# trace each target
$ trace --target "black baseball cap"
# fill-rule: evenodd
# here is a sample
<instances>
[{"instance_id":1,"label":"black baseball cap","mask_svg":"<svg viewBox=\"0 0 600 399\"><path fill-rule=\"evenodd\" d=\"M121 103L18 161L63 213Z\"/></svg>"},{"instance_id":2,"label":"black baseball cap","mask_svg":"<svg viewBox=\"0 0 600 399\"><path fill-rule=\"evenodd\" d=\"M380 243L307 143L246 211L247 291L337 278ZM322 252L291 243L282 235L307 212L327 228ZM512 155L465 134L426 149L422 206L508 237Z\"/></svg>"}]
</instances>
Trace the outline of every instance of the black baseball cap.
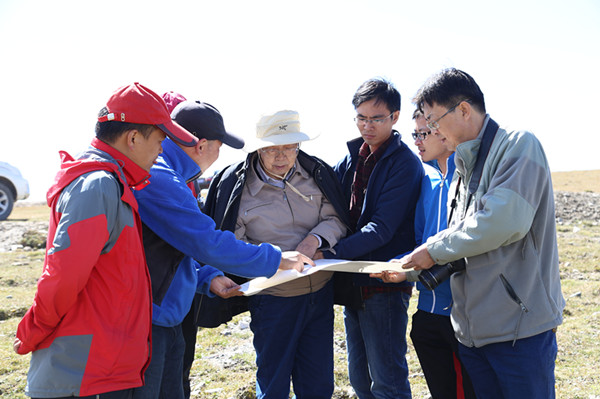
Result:
<instances>
[{"instance_id":1,"label":"black baseball cap","mask_svg":"<svg viewBox=\"0 0 600 399\"><path fill-rule=\"evenodd\" d=\"M218 140L227 145L236 149L242 149L245 143L243 139L225 130L223 119L219 111L213 105L199 101L183 101L176 106L171 113L171 118L199 139Z\"/></svg>"}]
</instances>

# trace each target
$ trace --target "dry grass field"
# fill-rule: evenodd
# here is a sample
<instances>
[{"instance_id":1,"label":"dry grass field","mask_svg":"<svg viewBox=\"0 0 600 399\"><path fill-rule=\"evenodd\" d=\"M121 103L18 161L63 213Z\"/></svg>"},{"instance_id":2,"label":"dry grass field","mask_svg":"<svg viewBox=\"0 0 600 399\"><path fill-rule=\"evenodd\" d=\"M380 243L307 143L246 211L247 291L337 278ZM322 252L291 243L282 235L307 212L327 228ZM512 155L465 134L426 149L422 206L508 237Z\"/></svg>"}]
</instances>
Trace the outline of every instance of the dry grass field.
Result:
<instances>
[{"instance_id":1,"label":"dry grass field","mask_svg":"<svg viewBox=\"0 0 600 399\"><path fill-rule=\"evenodd\" d=\"M580 399L600 399L600 377L598 373L600 362L600 351L597 346L600 339L600 226L590 221L578 221L557 225L563 293L567 303L564 313L564 322L557 332L559 350L556 366L557 398ZM247 350L251 337L251 330L238 327L247 322L247 316L242 315L227 326L199 331L196 358L192 372L193 398L218 398L247 399L254 398L253 388L255 371L253 352ZM42 266L43 250L0 252L0 398L25 398L24 392L29 356L17 356L11 349L17 324L31 302ZM600 170L580 172L559 172L553 174L555 191L600 192ZM336 398L352 398L346 372L343 324L340 307L336 307L335 360ZM408 359L410 370L410 379L414 398L428 398L429 394L417 359L409 339ZM17 206L8 221L31 221L48 220L48 209L44 206ZM409 312L415 312L417 296L413 295Z\"/></svg>"},{"instance_id":2,"label":"dry grass field","mask_svg":"<svg viewBox=\"0 0 600 399\"><path fill-rule=\"evenodd\" d=\"M556 172L552 173L553 186L555 191L589 192L600 193L600 168L599 170L564 172Z\"/></svg>"}]
</instances>

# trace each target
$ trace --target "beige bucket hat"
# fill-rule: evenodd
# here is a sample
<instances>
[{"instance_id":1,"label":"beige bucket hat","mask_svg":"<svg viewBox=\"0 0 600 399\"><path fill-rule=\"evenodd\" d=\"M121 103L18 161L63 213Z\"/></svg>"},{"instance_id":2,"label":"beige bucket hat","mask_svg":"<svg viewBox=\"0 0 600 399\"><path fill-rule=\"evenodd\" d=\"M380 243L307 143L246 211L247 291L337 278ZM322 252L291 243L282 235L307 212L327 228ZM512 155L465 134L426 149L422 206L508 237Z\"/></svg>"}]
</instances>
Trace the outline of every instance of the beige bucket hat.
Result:
<instances>
[{"instance_id":1,"label":"beige bucket hat","mask_svg":"<svg viewBox=\"0 0 600 399\"><path fill-rule=\"evenodd\" d=\"M299 115L297 111L287 110L283 110L269 115L265 115L261 117L256 126L256 136L253 140L248 140L244 150L248 152L252 152L258 149L271 146L284 145L302 142L312 140L318 136L310 136L306 133L302 132L300 126Z\"/></svg>"}]
</instances>

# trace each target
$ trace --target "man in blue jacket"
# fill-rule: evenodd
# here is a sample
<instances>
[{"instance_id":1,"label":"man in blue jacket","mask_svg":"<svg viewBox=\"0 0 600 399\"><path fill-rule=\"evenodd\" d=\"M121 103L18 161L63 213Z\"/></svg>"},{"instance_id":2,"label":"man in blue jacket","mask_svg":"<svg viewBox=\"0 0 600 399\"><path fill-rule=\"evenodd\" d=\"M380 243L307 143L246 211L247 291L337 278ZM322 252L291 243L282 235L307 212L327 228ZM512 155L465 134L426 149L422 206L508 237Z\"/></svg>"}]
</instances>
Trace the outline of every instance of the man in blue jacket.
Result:
<instances>
[{"instance_id":1,"label":"man in blue jacket","mask_svg":"<svg viewBox=\"0 0 600 399\"><path fill-rule=\"evenodd\" d=\"M213 265L226 272L247 277L272 276L278 268L302 270L304 263L313 263L310 259L296 252L283 253L276 247L269 244L253 245L236 240L233 233L216 230L214 221L200 211L198 204L187 183L195 179L217 159L221 144L225 143L235 148L242 148L243 141L225 131L222 118L217 109L208 103L185 101L176 106L171 115L173 120L196 136L195 141L167 140L163 141L163 153L151 169L152 180L148 191L135 192L140 208L140 214L144 227L144 243L153 290L152 360L145 374L146 385L136 390L133 398L183 398L182 369L185 344L181 328L181 323L189 310L196 292L209 294L209 289L224 297L236 295L238 286L220 271L210 266L200 266L198 262Z\"/></svg>"},{"instance_id":2,"label":"man in blue jacket","mask_svg":"<svg viewBox=\"0 0 600 399\"><path fill-rule=\"evenodd\" d=\"M381 79L371 79L362 84L354 95L353 104L357 113L355 121L362 136L348 143L349 153L334 167L342 186L350 212L350 227L356 229L354 233L339 241L332 250L323 252L324 257L341 259L386 261L413 248L415 244L414 233L414 213L424 172L419 159L401 139L400 134L392 129L400 114L400 94L391 83ZM359 398L410 398L411 394L408 379L408 366L405 358L406 346L407 311L413 283L386 284L367 275L336 273L336 303L347 305L344 309L350 382Z\"/></svg>"}]
</instances>

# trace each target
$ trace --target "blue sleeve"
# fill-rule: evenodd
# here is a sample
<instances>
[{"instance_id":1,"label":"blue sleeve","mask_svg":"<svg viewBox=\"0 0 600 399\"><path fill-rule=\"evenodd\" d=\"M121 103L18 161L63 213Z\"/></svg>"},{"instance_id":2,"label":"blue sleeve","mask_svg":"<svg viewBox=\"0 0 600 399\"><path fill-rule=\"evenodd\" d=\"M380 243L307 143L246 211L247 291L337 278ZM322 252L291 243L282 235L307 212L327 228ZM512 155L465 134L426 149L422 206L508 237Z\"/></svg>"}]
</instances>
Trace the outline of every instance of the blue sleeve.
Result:
<instances>
[{"instance_id":1,"label":"blue sleeve","mask_svg":"<svg viewBox=\"0 0 600 399\"><path fill-rule=\"evenodd\" d=\"M421 192L416 205L415 214L415 220L414 225L416 246L423 244L423 236L427 218L426 207L431 194L431 184L428 176L426 175L422 178L421 188ZM393 259L400 259L413 251L409 250L394 257Z\"/></svg>"},{"instance_id":2,"label":"blue sleeve","mask_svg":"<svg viewBox=\"0 0 600 399\"><path fill-rule=\"evenodd\" d=\"M421 192L419 199L416 206L415 213L415 221L414 225L415 233L415 242L418 247L423 241L423 236L426 218L424 203L425 201L424 195L427 195L423 191L427 189L426 185L429 183L427 178L425 178L422 183Z\"/></svg>"},{"instance_id":3,"label":"blue sleeve","mask_svg":"<svg viewBox=\"0 0 600 399\"><path fill-rule=\"evenodd\" d=\"M135 193L139 206L139 213L143 222L163 239L178 250L204 264L210 264L222 271L248 278L273 275L279 267L282 252L276 247L269 244L253 245L237 240L232 232L216 230L214 221L200 211L196 200L180 175L170 169L156 166L151 169L151 184Z\"/></svg>"},{"instance_id":4,"label":"blue sleeve","mask_svg":"<svg viewBox=\"0 0 600 399\"><path fill-rule=\"evenodd\" d=\"M438 214L437 203L434 203L436 190L434 190L434 186L437 186L441 181L439 174L434 168L428 165L424 165L425 174L422 180L420 193L415 210L415 240L417 246L421 245L432 234L430 231L432 227L431 222L435 224Z\"/></svg>"},{"instance_id":5,"label":"blue sleeve","mask_svg":"<svg viewBox=\"0 0 600 399\"><path fill-rule=\"evenodd\" d=\"M217 269L211 266L207 265L203 266L196 262L194 262L197 273L197 285L196 292L202 294L206 295L210 297L216 297L210 290L210 285L213 279L218 276L222 276L224 274Z\"/></svg>"}]
</instances>

